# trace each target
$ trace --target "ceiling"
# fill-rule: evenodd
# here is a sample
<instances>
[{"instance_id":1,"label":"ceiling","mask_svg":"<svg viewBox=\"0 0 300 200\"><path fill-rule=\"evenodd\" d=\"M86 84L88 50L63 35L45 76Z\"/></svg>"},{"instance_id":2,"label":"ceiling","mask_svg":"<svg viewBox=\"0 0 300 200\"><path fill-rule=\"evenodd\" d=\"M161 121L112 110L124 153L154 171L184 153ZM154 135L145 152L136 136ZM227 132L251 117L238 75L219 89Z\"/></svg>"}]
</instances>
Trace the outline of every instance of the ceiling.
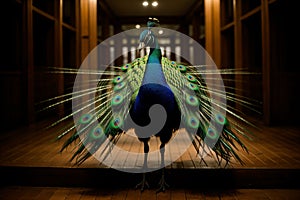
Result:
<instances>
[{"instance_id":1,"label":"ceiling","mask_svg":"<svg viewBox=\"0 0 300 200\"><path fill-rule=\"evenodd\" d=\"M154 8L151 4L154 0L146 0L150 3L149 4L146 8L142 4L143 0L106 0L106 3L111 10L115 16L122 17L129 17L137 16L141 17L141 16L145 17L166 16L174 16L181 17L186 15L193 7L199 0L155 0L158 2L158 6Z\"/></svg>"}]
</instances>

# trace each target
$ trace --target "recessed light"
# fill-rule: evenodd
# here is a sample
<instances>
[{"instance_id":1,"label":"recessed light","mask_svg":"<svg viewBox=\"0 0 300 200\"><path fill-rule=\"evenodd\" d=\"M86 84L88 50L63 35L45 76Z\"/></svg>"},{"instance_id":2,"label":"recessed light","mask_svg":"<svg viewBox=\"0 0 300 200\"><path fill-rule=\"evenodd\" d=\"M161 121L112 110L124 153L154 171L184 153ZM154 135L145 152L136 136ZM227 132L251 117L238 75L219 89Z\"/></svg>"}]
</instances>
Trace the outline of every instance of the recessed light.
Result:
<instances>
[{"instance_id":1,"label":"recessed light","mask_svg":"<svg viewBox=\"0 0 300 200\"><path fill-rule=\"evenodd\" d=\"M138 24L136 24L135 28L136 26L136 29L139 29L141 26Z\"/></svg>"},{"instance_id":2,"label":"recessed light","mask_svg":"<svg viewBox=\"0 0 300 200\"><path fill-rule=\"evenodd\" d=\"M148 1L145 1L141 4L145 7L147 7L149 5Z\"/></svg>"},{"instance_id":3,"label":"recessed light","mask_svg":"<svg viewBox=\"0 0 300 200\"><path fill-rule=\"evenodd\" d=\"M163 34L163 30L160 29L158 32L160 35Z\"/></svg>"},{"instance_id":4,"label":"recessed light","mask_svg":"<svg viewBox=\"0 0 300 200\"><path fill-rule=\"evenodd\" d=\"M152 6L154 7L158 6L158 2L157 1L153 1L155 2L152 2Z\"/></svg>"}]
</instances>

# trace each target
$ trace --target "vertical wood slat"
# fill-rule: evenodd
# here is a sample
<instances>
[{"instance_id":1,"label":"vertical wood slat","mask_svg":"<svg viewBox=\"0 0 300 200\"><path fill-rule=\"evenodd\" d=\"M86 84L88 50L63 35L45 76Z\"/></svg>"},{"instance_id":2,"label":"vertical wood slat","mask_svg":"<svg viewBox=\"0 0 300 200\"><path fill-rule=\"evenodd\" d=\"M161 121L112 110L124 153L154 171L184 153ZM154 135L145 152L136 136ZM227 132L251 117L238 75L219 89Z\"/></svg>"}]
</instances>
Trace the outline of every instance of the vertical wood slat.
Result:
<instances>
[{"instance_id":1,"label":"vertical wood slat","mask_svg":"<svg viewBox=\"0 0 300 200\"><path fill-rule=\"evenodd\" d=\"M32 4L32 0L27 0L23 5L23 17L24 21L23 26L24 33L25 32L23 40L25 45L26 52L24 52L25 57L24 58L26 64L25 65L26 82L27 88L27 123L31 123L35 121L34 112L34 70L33 49L33 25Z\"/></svg>"},{"instance_id":2,"label":"vertical wood slat","mask_svg":"<svg viewBox=\"0 0 300 200\"><path fill-rule=\"evenodd\" d=\"M205 48L208 54L209 54L217 68L220 68L221 62L221 33L220 12L220 0L205 0L204 3L204 7L205 29ZM214 86L218 85L221 87L219 80L215 80L218 79L218 75L212 74L206 74L206 83L210 91ZM216 99L220 97L218 97L212 93L209 94L212 95L213 99ZM205 62L209 65L211 63L209 59ZM212 67L208 66L208 69Z\"/></svg>"},{"instance_id":3,"label":"vertical wood slat","mask_svg":"<svg viewBox=\"0 0 300 200\"><path fill-rule=\"evenodd\" d=\"M213 29L214 39L213 38L214 46L214 56L213 58L216 65L216 66L220 67L221 63L221 35L220 10L220 1L215 1L217 0L211 2L213 2L213 21L214 21L213 25Z\"/></svg>"},{"instance_id":4,"label":"vertical wood slat","mask_svg":"<svg viewBox=\"0 0 300 200\"><path fill-rule=\"evenodd\" d=\"M76 57L75 60L76 58L75 64L78 69L81 63L81 42L79 42L81 38L80 19L81 19L80 10L80 0L75 0L75 20L76 36L76 49L75 53Z\"/></svg>"},{"instance_id":5,"label":"vertical wood slat","mask_svg":"<svg viewBox=\"0 0 300 200\"><path fill-rule=\"evenodd\" d=\"M239 0L233 0L233 4L234 26L234 50L235 48L234 55L234 65L235 69L240 70L238 69L243 68L242 63L243 65L242 58L243 60L242 55L242 26L240 18L242 9L241 8L241 1ZM235 74L235 82L236 94L239 95L243 96L242 92L243 86L241 79L242 81L242 75L240 74ZM240 110L242 109L242 106L240 104L236 104L236 108Z\"/></svg>"},{"instance_id":6,"label":"vertical wood slat","mask_svg":"<svg viewBox=\"0 0 300 200\"><path fill-rule=\"evenodd\" d=\"M89 27L90 45L90 51L95 47L97 46L97 40L98 42L97 33L98 35L97 27L98 29L97 22L97 1L95 0L91 0L93 1L88 1L89 3L89 14L88 12L89 18Z\"/></svg>"},{"instance_id":7,"label":"vertical wood slat","mask_svg":"<svg viewBox=\"0 0 300 200\"><path fill-rule=\"evenodd\" d=\"M204 3L205 21L205 44L206 50L212 57L213 55L213 30L212 25L213 21L212 16L212 1L208 0L205 0Z\"/></svg>"},{"instance_id":8,"label":"vertical wood slat","mask_svg":"<svg viewBox=\"0 0 300 200\"><path fill-rule=\"evenodd\" d=\"M55 28L54 47L55 51L54 58L54 63L55 67L62 68L64 67L64 63L63 58L64 58L63 51L63 26L62 28L63 20L63 0L58 0L60 1L55 1L54 5L55 19ZM64 75L62 74L57 74L58 78L58 92L57 90L58 95L62 95L64 92ZM62 117L64 116L64 105L60 104L58 108L59 116Z\"/></svg>"},{"instance_id":9,"label":"vertical wood slat","mask_svg":"<svg viewBox=\"0 0 300 200\"><path fill-rule=\"evenodd\" d=\"M83 61L88 62L88 65L85 64L85 66L89 66L88 70L93 69L93 67L97 66L97 58L96 53L92 54L95 56L91 56L88 58L90 59L85 61L85 59L97 44L97 1L95 0L92 1L88 0L80 0L80 9L79 13L80 17L80 41L81 49L80 62L82 63ZM79 76L82 78L88 76L88 79L94 80L93 79L90 74L85 76ZM88 100L90 98L87 94L82 101L84 101ZM89 85L87 85L83 88L85 86L81 86L80 90L81 89L88 89Z\"/></svg>"},{"instance_id":10,"label":"vertical wood slat","mask_svg":"<svg viewBox=\"0 0 300 200\"><path fill-rule=\"evenodd\" d=\"M204 2L205 22L205 44L206 50L210 55L214 61L217 66L220 66L221 62L221 35L220 14L220 1L218 0L210 1L212 0L205 0Z\"/></svg>"},{"instance_id":11,"label":"vertical wood slat","mask_svg":"<svg viewBox=\"0 0 300 200\"><path fill-rule=\"evenodd\" d=\"M97 1L81 0L80 3L80 18L81 38L81 42L83 43L82 48L81 60L83 60L87 55L97 44ZM88 42L88 46L87 47L86 42L85 40L89 41Z\"/></svg>"},{"instance_id":12,"label":"vertical wood slat","mask_svg":"<svg viewBox=\"0 0 300 200\"><path fill-rule=\"evenodd\" d=\"M81 33L81 37L85 37L88 36L89 32L89 23L88 18L89 20L88 13L88 0L80 0L80 21Z\"/></svg>"},{"instance_id":13,"label":"vertical wood slat","mask_svg":"<svg viewBox=\"0 0 300 200\"><path fill-rule=\"evenodd\" d=\"M268 125L270 124L270 103L271 105L270 98L270 90L271 86L270 81L270 41L270 35L269 28L270 30L269 23L269 4L268 0L262 0L262 10L261 8L262 16L262 61L263 67L262 71L263 75L263 110L264 114L263 119L264 117L264 123Z\"/></svg>"},{"instance_id":14,"label":"vertical wood slat","mask_svg":"<svg viewBox=\"0 0 300 200\"><path fill-rule=\"evenodd\" d=\"M80 21L81 39L81 63L88 54L89 50L89 21L88 13L89 9L88 4L88 0L80 0Z\"/></svg>"},{"instance_id":15,"label":"vertical wood slat","mask_svg":"<svg viewBox=\"0 0 300 200\"><path fill-rule=\"evenodd\" d=\"M97 1L81 0L80 1L80 23L81 43L81 63L89 53L97 44Z\"/></svg>"}]
</instances>

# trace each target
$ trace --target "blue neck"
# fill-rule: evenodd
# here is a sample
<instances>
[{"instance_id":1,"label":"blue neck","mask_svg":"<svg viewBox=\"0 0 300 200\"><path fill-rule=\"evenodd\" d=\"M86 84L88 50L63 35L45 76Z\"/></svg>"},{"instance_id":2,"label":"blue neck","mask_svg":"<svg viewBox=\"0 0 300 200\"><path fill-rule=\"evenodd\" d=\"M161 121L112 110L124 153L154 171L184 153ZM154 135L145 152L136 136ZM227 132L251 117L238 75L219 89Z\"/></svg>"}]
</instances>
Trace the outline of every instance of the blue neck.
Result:
<instances>
[{"instance_id":1,"label":"blue neck","mask_svg":"<svg viewBox=\"0 0 300 200\"><path fill-rule=\"evenodd\" d=\"M167 86L166 80L165 79L164 74L162 70L161 61L162 56L161 51L158 45L156 45L156 48L151 48L150 51L148 59L144 76L143 80L143 84L154 83L160 84L166 86Z\"/></svg>"}]
</instances>

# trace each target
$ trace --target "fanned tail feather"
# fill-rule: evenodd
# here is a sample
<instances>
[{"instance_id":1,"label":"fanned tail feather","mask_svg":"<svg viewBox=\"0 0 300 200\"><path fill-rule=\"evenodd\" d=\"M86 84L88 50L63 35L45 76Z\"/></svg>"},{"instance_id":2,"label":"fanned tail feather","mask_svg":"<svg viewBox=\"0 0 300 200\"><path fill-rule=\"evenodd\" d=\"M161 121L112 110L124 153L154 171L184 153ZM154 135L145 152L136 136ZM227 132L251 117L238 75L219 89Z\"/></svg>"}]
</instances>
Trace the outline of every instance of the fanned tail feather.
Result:
<instances>
[{"instance_id":1,"label":"fanned tail feather","mask_svg":"<svg viewBox=\"0 0 300 200\"><path fill-rule=\"evenodd\" d=\"M226 113L230 114L242 123L252 125L246 120L234 113L229 111L225 104L221 101L211 99L211 94L221 98L226 98L227 93L222 93L222 90L208 88L201 72L197 70L197 66L190 66L174 62L164 58L163 61L163 68L168 82L176 96L183 118L186 122L186 130L191 133L196 132L192 143L201 159L206 164L203 157L204 155L208 154L207 148L216 155L216 159L219 164L224 160L228 163L233 158L243 165L243 162L238 153L239 149L237 143L245 152L249 152L247 148L238 136L249 137L249 131L241 130L233 124L230 123L236 121L233 119L229 120L225 115ZM209 73L219 73L215 70Z\"/></svg>"},{"instance_id":2,"label":"fanned tail feather","mask_svg":"<svg viewBox=\"0 0 300 200\"><path fill-rule=\"evenodd\" d=\"M239 137L249 137L249 131L244 129L239 123L252 124L237 114L229 110L226 105L221 101L212 100L211 94L221 98L226 98L227 94L223 94L219 89L211 90L207 85L203 76L204 70L198 70L199 66L191 66L174 62L162 57L162 68L168 84L173 92L176 98L187 132L194 133L189 135L193 145L202 162L206 163L204 156L207 155L213 157L220 166L223 159L227 163L233 158L243 165L243 162L238 153L240 148L248 153L248 149ZM80 165L94 154L101 148L104 160L112 150L111 142L116 145L122 134L126 133L124 126L131 106L134 101L141 83L148 57L144 56L118 68L112 68L113 72L104 72L110 78L103 78L98 81L95 97L95 106L94 114L88 113L81 114L77 124L69 129L71 134L62 145L61 152L80 138L77 148L69 161L74 161ZM249 106L246 100L241 100L239 103ZM63 138L68 133L64 133L57 137L59 139ZM209 73L217 73L215 70ZM234 97L230 97L232 102Z\"/></svg>"}]
</instances>

